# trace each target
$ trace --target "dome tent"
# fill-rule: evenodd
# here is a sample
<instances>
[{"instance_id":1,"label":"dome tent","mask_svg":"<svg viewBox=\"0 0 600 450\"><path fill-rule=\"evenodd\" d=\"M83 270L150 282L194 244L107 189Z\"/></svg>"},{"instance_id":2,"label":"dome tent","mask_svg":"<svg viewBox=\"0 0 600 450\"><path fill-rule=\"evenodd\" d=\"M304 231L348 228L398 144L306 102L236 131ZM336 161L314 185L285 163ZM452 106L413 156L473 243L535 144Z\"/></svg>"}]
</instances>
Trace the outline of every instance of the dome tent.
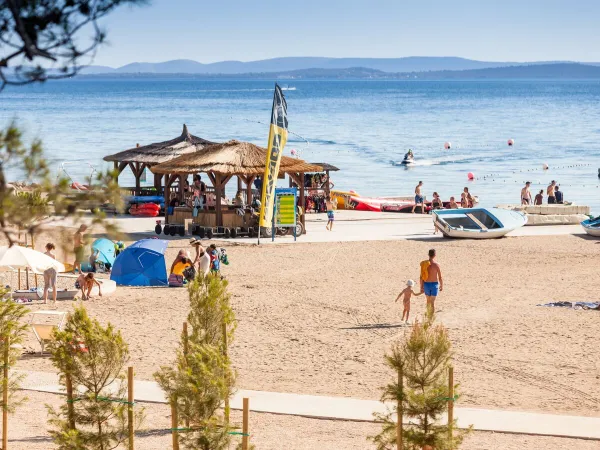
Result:
<instances>
[{"instance_id":1,"label":"dome tent","mask_svg":"<svg viewBox=\"0 0 600 450\"><path fill-rule=\"evenodd\" d=\"M115 281L118 285L133 286L168 286L167 272L164 253L168 245L167 241L155 239L145 239L136 242L128 247L116 257L111 275L111 280Z\"/></svg>"}]
</instances>

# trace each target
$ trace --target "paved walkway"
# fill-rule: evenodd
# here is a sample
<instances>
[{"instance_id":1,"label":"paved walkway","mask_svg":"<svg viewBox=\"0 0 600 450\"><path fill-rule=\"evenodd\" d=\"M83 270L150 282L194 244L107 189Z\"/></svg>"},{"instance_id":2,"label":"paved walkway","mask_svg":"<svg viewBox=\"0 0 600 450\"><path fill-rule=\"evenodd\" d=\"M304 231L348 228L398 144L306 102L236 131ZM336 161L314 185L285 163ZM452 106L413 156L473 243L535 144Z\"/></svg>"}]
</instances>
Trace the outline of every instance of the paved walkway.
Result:
<instances>
[{"instance_id":1,"label":"paved walkway","mask_svg":"<svg viewBox=\"0 0 600 450\"><path fill-rule=\"evenodd\" d=\"M455 412L459 427L465 428L472 424L475 430L590 439L600 440L600 417L585 417L514 411L507 411L456 407ZM242 399L247 396L250 400L250 410L257 412L270 413L336 420L373 421L373 412L381 413L386 411L386 405L376 400L364 400L341 397L332 397L246 390L238 390L231 400L231 408L242 409ZM64 394L58 383L58 376L52 373L25 371L19 371L25 376L22 385L25 390ZM164 393L155 382L135 380L135 401L157 403L166 403Z\"/></svg>"}]
</instances>

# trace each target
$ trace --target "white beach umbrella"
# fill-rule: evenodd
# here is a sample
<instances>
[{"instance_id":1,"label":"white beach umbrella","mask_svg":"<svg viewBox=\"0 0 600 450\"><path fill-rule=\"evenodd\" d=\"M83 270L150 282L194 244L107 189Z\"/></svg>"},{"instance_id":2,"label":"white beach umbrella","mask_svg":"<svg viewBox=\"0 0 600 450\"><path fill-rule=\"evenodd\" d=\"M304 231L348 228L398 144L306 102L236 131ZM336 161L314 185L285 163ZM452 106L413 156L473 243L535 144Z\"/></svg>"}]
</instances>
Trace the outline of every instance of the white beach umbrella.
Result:
<instances>
[{"instance_id":1,"label":"white beach umbrella","mask_svg":"<svg viewBox=\"0 0 600 450\"><path fill-rule=\"evenodd\" d=\"M0 271L11 271L19 269L30 269L32 272L40 274L49 268L53 268L58 272L64 272L65 268L63 264L44 254L38 251L16 245L11 247L5 246L0 248Z\"/></svg>"}]
</instances>

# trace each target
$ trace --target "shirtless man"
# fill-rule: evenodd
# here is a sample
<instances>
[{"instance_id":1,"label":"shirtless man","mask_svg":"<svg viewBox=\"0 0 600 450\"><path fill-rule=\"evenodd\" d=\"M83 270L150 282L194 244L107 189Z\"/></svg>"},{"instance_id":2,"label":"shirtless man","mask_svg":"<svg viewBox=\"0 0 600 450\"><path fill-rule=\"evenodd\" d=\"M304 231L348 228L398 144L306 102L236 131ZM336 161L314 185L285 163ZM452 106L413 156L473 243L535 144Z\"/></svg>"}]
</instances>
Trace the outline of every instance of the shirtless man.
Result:
<instances>
[{"instance_id":1,"label":"shirtless man","mask_svg":"<svg viewBox=\"0 0 600 450\"><path fill-rule=\"evenodd\" d=\"M431 249L428 254L429 258L428 275L426 279L422 281L422 290L425 294L427 301L427 310L429 314L433 314L435 311L435 302L438 292L443 291L443 281L440 265L435 261L436 253L435 249Z\"/></svg>"},{"instance_id":2,"label":"shirtless man","mask_svg":"<svg viewBox=\"0 0 600 450\"><path fill-rule=\"evenodd\" d=\"M421 188L424 182L420 181L419 182L415 189L415 204L412 209L412 213L415 213L415 209L420 203L421 207L421 213L425 213L424 201L424 197L421 192Z\"/></svg>"},{"instance_id":3,"label":"shirtless man","mask_svg":"<svg viewBox=\"0 0 600 450\"><path fill-rule=\"evenodd\" d=\"M556 204L555 190L556 182L555 180L552 180L550 185L547 188L547 200L548 204Z\"/></svg>"},{"instance_id":4,"label":"shirtless man","mask_svg":"<svg viewBox=\"0 0 600 450\"><path fill-rule=\"evenodd\" d=\"M530 190L531 182L527 181L529 182L526 182L525 186L521 191L521 205L528 205L532 204L532 198Z\"/></svg>"}]
</instances>

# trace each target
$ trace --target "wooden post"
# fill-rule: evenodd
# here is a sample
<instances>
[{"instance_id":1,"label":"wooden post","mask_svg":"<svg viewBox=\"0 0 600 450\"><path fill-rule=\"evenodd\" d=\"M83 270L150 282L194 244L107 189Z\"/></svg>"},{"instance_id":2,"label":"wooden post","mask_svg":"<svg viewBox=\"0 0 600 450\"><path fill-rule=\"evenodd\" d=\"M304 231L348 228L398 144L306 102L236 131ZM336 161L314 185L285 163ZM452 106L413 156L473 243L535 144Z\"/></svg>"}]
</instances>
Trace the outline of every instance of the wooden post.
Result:
<instances>
[{"instance_id":1,"label":"wooden post","mask_svg":"<svg viewBox=\"0 0 600 450\"><path fill-rule=\"evenodd\" d=\"M34 236L32 232L31 237L32 245L32 249L35 250L35 247ZM38 288L38 282L37 273L34 274L35 284L36 288Z\"/></svg>"},{"instance_id":2,"label":"wooden post","mask_svg":"<svg viewBox=\"0 0 600 450\"><path fill-rule=\"evenodd\" d=\"M403 443L403 399L404 398L400 398L397 404L397 427L396 432L397 436L396 438L397 450L404 450ZM398 374L398 383L399 391L403 397L403 373L402 369L399 369Z\"/></svg>"},{"instance_id":3,"label":"wooden post","mask_svg":"<svg viewBox=\"0 0 600 450\"><path fill-rule=\"evenodd\" d=\"M29 273L28 268L27 266L25 270L26 278L26 289L28 290L30 289L29 278ZM27 248L28 244L27 233L26 231L24 236L25 240L25 248Z\"/></svg>"},{"instance_id":4,"label":"wooden post","mask_svg":"<svg viewBox=\"0 0 600 450\"><path fill-rule=\"evenodd\" d=\"M134 450L134 376L133 367L128 367L128 423L129 441L129 445L128 450Z\"/></svg>"},{"instance_id":5,"label":"wooden post","mask_svg":"<svg viewBox=\"0 0 600 450\"><path fill-rule=\"evenodd\" d=\"M453 437L454 405L454 383L453 368L451 365L449 368L449 384L448 389L449 387L448 399L449 397L448 404L448 436L450 448L453 448L452 443Z\"/></svg>"},{"instance_id":6,"label":"wooden post","mask_svg":"<svg viewBox=\"0 0 600 450\"><path fill-rule=\"evenodd\" d=\"M182 335L183 341L183 348L184 356L187 357L189 351L188 336L188 323L184 321L183 326L183 337ZM189 427L189 420L186 416L185 423L186 427ZM187 406L188 405L186 401L186 408ZM187 360L186 363L187 365Z\"/></svg>"},{"instance_id":7,"label":"wooden post","mask_svg":"<svg viewBox=\"0 0 600 450\"><path fill-rule=\"evenodd\" d=\"M7 335L5 338L4 356L3 385L3 402L2 425L2 450L6 450L8 447L8 381L9 383L8 376L9 355L10 341L10 337Z\"/></svg>"},{"instance_id":8,"label":"wooden post","mask_svg":"<svg viewBox=\"0 0 600 450\"><path fill-rule=\"evenodd\" d=\"M300 191L299 202L299 206L301 206L303 213L300 219L303 227L303 233L306 234L306 227L305 223L307 210L306 212L305 207L305 200L304 173L299 173L299 179L300 183L299 187Z\"/></svg>"},{"instance_id":9,"label":"wooden post","mask_svg":"<svg viewBox=\"0 0 600 450\"><path fill-rule=\"evenodd\" d=\"M65 373L65 380L67 397L68 417L69 427L71 430L75 430L76 426L75 426L73 398L73 390L71 377L69 373Z\"/></svg>"},{"instance_id":10,"label":"wooden post","mask_svg":"<svg viewBox=\"0 0 600 450\"><path fill-rule=\"evenodd\" d=\"M249 444L249 435L248 437L249 431L249 398L243 398L243 420L242 433L243 431L242 440L242 450L248 450Z\"/></svg>"},{"instance_id":11,"label":"wooden post","mask_svg":"<svg viewBox=\"0 0 600 450\"><path fill-rule=\"evenodd\" d=\"M228 345L227 326L224 322L222 325L223 341L223 353L226 359L228 358ZM224 403L224 414L226 423L229 423L230 413L230 408L229 397L226 397ZM227 378L226 380L227 384L229 381Z\"/></svg>"},{"instance_id":12,"label":"wooden post","mask_svg":"<svg viewBox=\"0 0 600 450\"><path fill-rule=\"evenodd\" d=\"M178 426L178 416L176 403L176 399L171 400L171 416L172 436L172 440L173 450L179 450L179 443L178 430L177 432Z\"/></svg>"},{"instance_id":13,"label":"wooden post","mask_svg":"<svg viewBox=\"0 0 600 450\"><path fill-rule=\"evenodd\" d=\"M21 269L18 269L18 289L21 290ZM18 240L19 246L21 243L21 231L19 227L18 232Z\"/></svg>"}]
</instances>

